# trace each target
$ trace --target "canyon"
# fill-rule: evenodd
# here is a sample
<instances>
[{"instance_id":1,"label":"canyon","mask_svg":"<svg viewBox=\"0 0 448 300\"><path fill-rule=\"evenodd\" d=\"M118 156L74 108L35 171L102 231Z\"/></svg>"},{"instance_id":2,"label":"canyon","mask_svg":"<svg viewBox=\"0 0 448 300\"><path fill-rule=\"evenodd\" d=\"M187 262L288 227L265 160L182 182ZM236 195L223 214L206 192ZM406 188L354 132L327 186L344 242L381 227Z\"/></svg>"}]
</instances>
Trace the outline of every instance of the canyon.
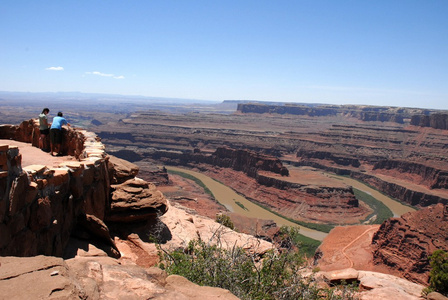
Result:
<instances>
[{"instance_id":1,"label":"canyon","mask_svg":"<svg viewBox=\"0 0 448 300\"><path fill-rule=\"evenodd\" d=\"M286 173L278 177L278 168L269 170L243 170L252 164L246 159L243 164L241 153L270 156L279 159L282 163L300 167L310 167L351 177L366 183L387 195L409 205L423 207L438 203L448 204L447 182L448 166L446 151L448 147L448 131L434 128L411 125L412 116L430 112L420 109L374 108L354 107L350 111L343 107L329 108L307 107L304 114L293 114L288 111L292 106L279 106L255 104L240 104L234 114L202 114L198 113L174 114L152 111L131 113L128 117L91 127L102 139L112 154L137 163L147 161L170 165L179 165L214 173L217 180L227 182L225 172L236 171L238 175L257 182L255 190L275 188L275 192L266 191L256 197L244 191L244 187L234 188L252 199L279 212L285 203L280 198L293 199L292 195L282 196L287 190L299 193L304 206L316 205L321 211L310 209L303 218L299 215L294 215L298 220L319 223L334 223L338 216L325 215L325 211L332 212L335 206L343 207L347 214L347 224L360 223L369 213L369 207L363 207L354 197L348 186L344 188L337 184L329 187L322 184L323 180L316 180L313 184L302 175L305 184L292 188ZM387 121L377 121L380 117L367 119L362 115L365 111L379 114L386 113L399 115L403 122ZM239 182L244 186L245 179L231 181L235 186ZM234 158L223 150L233 152ZM263 200L263 195L274 195Z\"/></svg>"},{"instance_id":2,"label":"canyon","mask_svg":"<svg viewBox=\"0 0 448 300\"><path fill-rule=\"evenodd\" d=\"M88 131L77 129L67 131L66 159L47 162L55 167L31 165L23 168L29 175L20 175L20 165L24 160L13 144L3 149L6 155L2 184L6 186L12 182L20 187L2 189L2 200L8 194L17 195L2 203L2 227L9 233L1 238L2 255L31 256L40 254L61 256L76 239L89 237L106 255L150 267L156 260L155 251L144 236L153 221L142 222L159 216L170 229L171 238L185 234L174 227L190 228L193 236L207 228L213 228L213 221L199 215L213 217L218 212L231 214L218 204L205 204L204 192L187 180L176 177L175 184L183 181L181 189L173 186L174 175L167 173L163 166L173 165L201 172L225 184L252 201L291 219L308 223L351 226L335 227L322 243L315 259L316 265L326 272L348 267L357 268L356 280L362 281L369 272L379 272L401 277L423 285L427 284L429 273L429 255L436 249L446 249L446 231L448 161L446 150L448 146L448 132L441 126L425 126L412 115L432 114L418 109L402 110L395 108L369 109L369 115L348 112L341 108L301 113L265 111L260 103L255 111L244 111L242 103L234 113L209 113L191 112L175 114L164 111L133 111L127 114L107 112L82 115ZM328 173L346 176L362 181L405 204L417 207L418 211L395 217L379 225L363 225L372 213L372 208L356 197L351 186ZM36 144L35 121L29 120L18 126L2 126L0 138ZM240 220L239 227L250 234L259 233L267 240L275 236L275 224L260 221L254 230L252 221L235 215L233 220ZM332 266L339 252L351 260L351 264ZM229 245L239 239L245 245L250 237L241 235L228 240ZM183 237L169 247L178 247L187 237ZM178 203L197 208L193 211L179 207ZM55 191L53 198L36 196ZM440 229L431 225L434 219L440 220ZM86 246L72 250L79 255ZM104 270L110 269L110 262L104 262ZM25 188L26 179L31 182L31 188ZM17 245L28 240L23 249ZM185 193L185 189L196 190L191 194ZM11 180L12 175L24 179ZM270 247L266 243L261 253Z\"/></svg>"}]
</instances>

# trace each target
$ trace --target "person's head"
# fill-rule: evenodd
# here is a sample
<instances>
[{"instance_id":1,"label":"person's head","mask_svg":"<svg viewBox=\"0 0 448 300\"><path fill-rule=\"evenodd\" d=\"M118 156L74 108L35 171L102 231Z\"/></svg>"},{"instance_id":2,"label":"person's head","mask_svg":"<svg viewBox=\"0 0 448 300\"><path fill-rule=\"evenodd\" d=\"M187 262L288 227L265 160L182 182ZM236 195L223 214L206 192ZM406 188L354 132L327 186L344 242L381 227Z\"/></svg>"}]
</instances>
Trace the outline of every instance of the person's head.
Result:
<instances>
[{"instance_id":1,"label":"person's head","mask_svg":"<svg viewBox=\"0 0 448 300\"><path fill-rule=\"evenodd\" d=\"M48 108L44 108L42 112L44 114L48 114L50 110Z\"/></svg>"},{"instance_id":2,"label":"person's head","mask_svg":"<svg viewBox=\"0 0 448 300\"><path fill-rule=\"evenodd\" d=\"M63 113L62 112L58 112L57 116L62 117L63 115Z\"/></svg>"}]
</instances>

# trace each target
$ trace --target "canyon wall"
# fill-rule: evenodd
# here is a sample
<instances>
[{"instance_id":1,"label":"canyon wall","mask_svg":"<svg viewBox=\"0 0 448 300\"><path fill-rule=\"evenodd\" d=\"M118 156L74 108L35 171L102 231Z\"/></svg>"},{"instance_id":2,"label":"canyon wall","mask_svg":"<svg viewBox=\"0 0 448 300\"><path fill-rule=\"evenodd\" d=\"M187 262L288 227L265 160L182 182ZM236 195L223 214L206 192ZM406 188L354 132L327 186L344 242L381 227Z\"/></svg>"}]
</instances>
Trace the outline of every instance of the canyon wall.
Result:
<instances>
[{"instance_id":1,"label":"canyon wall","mask_svg":"<svg viewBox=\"0 0 448 300\"><path fill-rule=\"evenodd\" d=\"M433 167L414 162L394 160L382 160L375 163L372 170L395 170L402 173L408 173L419 176L420 181L417 183L427 186L431 189L448 189L448 171L443 170Z\"/></svg>"},{"instance_id":2,"label":"canyon wall","mask_svg":"<svg viewBox=\"0 0 448 300\"><path fill-rule=\"evenodd\" d=\"M423 284L428 284L430 268L429 258L435 250L441 249L448 250L448 206L439 204L417 211L408 213L398 218L393 218L389 219L383 223L373 237L372 242L374 249L374 262L377 264L383 264L394 270L398 271L406 279Z\"/></svg>"},{"instance_id":3,"label":"canyon wall","mask_svg":"<svg viewBox=\"0 0 448 300\"><path fill-rule=\"evenodd\" d=\"M439 203L448 204L448 195L437 195L428 193L423 191L419 191L410 187L379 178L380 177L353 169L344 168L345 164L335 165L329 165L322 161L319 161L306 159L299 162L290 161L291 164L298 166L308 166L328 171L340 175L349 176L373 187L383 193L393 198L413 206L417 206L424 207ZM431 184L433 188L443 185L442 189L446 189L445 184L444 171L436 170L435 169L434 174L442 174L439 176L418 178L419 182ZM410 174L412 169L405 171L404 169L403 174ZM387 165L387 162L382 162L378 165ZM314 155L309 155L306 157L311 157Z\"/></svg>"},{"instance_id":4,"label":"canyon wall","mask_svg":"<svg viewBox=\"0 0 448 300\"><path fill-rule=\"evenodd\" d=\"M424 127L431 127L435 129L439 129L448 130L448 114L434 113L430 115L413 115L410 122L411 125L419 126Z\"/></svg>"},{"instance_id":5,"label":"canyon wall","mask_svg":"<svg viewBox=\"0 0 448 300\"><path fill-rule=\"evenodd\" d=\"M157 159L164 156L164 160L194 167L194 162L213 163L212 158L195 157L194 154L210 155L223 146L238 150L248 150L275 157L281 161L300 166L311 166L345 175L351 175L370 184L385 193L401 201L418 206L424 206L448 201L447 177L448 171L448 159L446 153L448 146L448 131L408 125L412 115L429 115L435 111L415 108L379 107L347 105L343 106L256 105L246 103L247 106L240 105L240 111L232 115L192 114L178 115L147 112L136 113L114 124L102 125L94 128L109 149L116 153L125 154L127 159L142 160L149 158ZM382 118L381 114L400 115L406 123L385 122L388 116ZM287 114L288 109L294 110L302 115ZM217 166L222 166L225 162L218 162ZM322 111L314 109L324 109L331 109ZM260 113L245 113L251 111Z\"/></svg>"},{"instance_id":6,"label":"canyon wall","mask_svg":"<svg viewBox=\"0 0 448 300\"><path fill-rule=\"evenodd\" d=\"M248 150L239 150L221 147L212 153L168 151L157 151L151 154L151 158L168 165L179 165L194 168L198 168L203 172L237 191L252 201L275 211L289 218L301 221L321 223L340 224L357 223L368 215L369 209L361 205L355 196L351 187L302 184L292 182L287 180L289 172L278 159ZM282 177L272 176L279 173Z\"/></svg>"},{"instance_id":7,"label":"canyon wall","mask_svg":"<svg viewBox=\"0 0 448 300\"><path fill-rule=\"evenodd\" d=\"M62 148L70 156L56 167L46 165L47 161L40 161L33 165L21 166L22 157L18 147L5 144L0 146L0 255L23 256L43 255L62 256L73 231L85 231L102 243L108 245L110 256L120 256L104 222L115 211L111 205L114 201L114 195L122 191L112 183L125 183L136 175L136 170L131 168L123 168L123 164L111 159L104 151L104 147L94 133L70 128L64 130L64 136ZM5 125L0 126L0 139L19 141L37 145L40 133L37 120L28 120L17 126ZM151 212L146 211L147 215L163 214L166 210L166 199L161 197ZM139 190L149 187L139 184ZM132 192L130 188L122 188Z\"/></svg>"},{"instance_id":8,"label":"canyon wall","mask_svg":"<svg viewBox=\"0 0 448 300\"><path fill-rule=\"evenodd\" d=\"M286 176L290 175L288 169L284 167L280 160L271 156L261 154L254 151L238 149L233 149L226 147L218 147L214 153L202 153L198 150L191 152L159 151L152 154L153 158L158 159L169 164L192 166L199 163L204 163L243 172L249 176L255 178L258 176L258 171L266 171Z\"/></svg>"},{"instance_id":9,"label":"canyon wall","mask_svg":"<svg viewBox=\"0 0 448 300\"><path fill-rule=\"evenodd\" d=\"M272 114L288 114L295 115L318 116L351 116L363 121L368 121L391 122L403 124L408 119L414 116L415 113L419 113L424 116L432 112L432 110L412 108L386 107L374 106L344 105L318 105L312 106L291 104L275 105L268 105L257 103L239 103L236 110L242 113L252 113L263 114L267 113Z\"/></svg>"}]
</instances>

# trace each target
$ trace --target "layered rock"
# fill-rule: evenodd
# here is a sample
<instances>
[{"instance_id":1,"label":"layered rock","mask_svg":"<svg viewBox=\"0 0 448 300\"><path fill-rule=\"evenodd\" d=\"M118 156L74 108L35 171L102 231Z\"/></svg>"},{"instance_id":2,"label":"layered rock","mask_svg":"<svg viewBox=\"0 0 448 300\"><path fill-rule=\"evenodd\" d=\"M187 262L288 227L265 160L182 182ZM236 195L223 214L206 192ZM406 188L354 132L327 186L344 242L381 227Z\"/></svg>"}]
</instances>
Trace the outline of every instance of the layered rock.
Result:
<instances>
[{"instance_id":1,"label":"layered rock","mask_svg":"<svg viewBox=\"0 0 448 300\"><path fill-rule=\"evenodd\" d=\"M433 114L427 115L413 115L410 122L411 125L419 126L424 127L431 127L437 129L448 130L448 114L434 113Z\"/></svg>"},{"instance_id":2,"label":"layered rock","mask_svg":"<svg viewBox=\"0 0 448 300\"><path fill-rule=\"evenodd\" d=\"M408 213L398 218L392 218L384 222L378 231L374 236L372 242L374 249L374 262L377 264L383 264L394 270L398 271L403 277L416 282L427 284L430 270L429 258L434 251L439 249L448 250L448 205L438 204L415 212Z\"/></svg>"},{"instance_id":3,"label":"layered rock","mask_svg":"<svg viewBox=\"0 0 448 300\"><path fill-rule=\"evenodd\" d=\"M376 176L371 175L360 172L349 172L350 176L363 182L366 183L393 198L397 199L414 206L424 207L435 204L440 203L444 204L448 203L448 196L444 193L437 195L425 192L426 191L418 191L399 184L382 179Z\"/></svg>"},{"instance_id":4,"label":"layered rock","mask_svg":"<svg viewBox=\"0 0 448 300\"><path fill-rule=\"evenodd\" d=\"M284 105L276 107L268 114L254 113L238 113L231 115L189 114L181 115L158 114L148 112L136 113L116 123L113 127L103 125L95 128L111 151L140 161L148 159L156 160L160 163L168 163L195 167L200 163L214 164L211 158L218 148L227 145L236 151L253 151L257 153L273 156L294 165L311 166L344 175L348 175L367 182L384 193L404 202L419 206L425 206L448 201L448 191L444 174L448 172L448 161L446 157L446 150L448 143L447 131L407 125L412 115L420 114L429 115L437 111L410 108L354 106ZM385 122L389 114L402 118L404 124ZM321 112L326 117L320 117L311 110L320 108L332 109L335 113ZM284 110L290 109L303 110L302 114L277 113L278 107ZM256 104L255 109L270 106ZM362 115L372 121L362 121ZM377 121L373 121L375 114Z\"/></svg>"},{"instance_id":5,"label":"layered rock","mask_svg":"<svg viewBox=\"0 0 448 300\"><path fill-rule=\"evenodd\" d=\"M120 256L108 232L107 227L103 222L107 215L116 213L111 204L111 182L119 183L136 175L138 168L124 163L118 159L114 159L110 162L99 139L91 132L65 128L62 148L70 155L66 161L59 161L56 167L43 165L21 165L22 158L18 146L1 145L0 150L0 255L30 256L40 254L62 256L72 233L76 230L87 230L94 239L104 240L109 246L111 256ZM18 126L6 125L0 126L0 139L15 140L36 144L39 132L37 119L24 122ZM158 194L152 199L153 192L141 197L134 204L141 207L151 202L151 214L147 210L142 216L154 218L166 212L166 200Z\"/></svg>"},{"instance_id":6,"label":"layered rock","mask_svg":"<svg viewBox=\"0 0 448 300\"><path fill-rule=\"evenodd\" d=\"M414 177L414 180L419 180L417 183L424 185L432 189L448 189L448 171L443 170L433 167L418 163L406 161L394 160L382 160L374 164L373 170L395 170L401 173L406 173L419 176L418 179Z\"/></svg>"},{"instance_id":7,"label":"layered rock","mask_svg":"<svg viewBox=\"0 0 448 300\"><path fill-rule=\"evenodd\" d=\"M234 149L227 147L219 147L212 154L195 151L195 153L187 152L174 152L160 151L152 155L169 164L188 165L193 166L200 163L204 163L225 168L230 168L237 171L241 171L253 178L257 178L259 171L267 171L285 176L289 175L288 168L284 167L280 160L274 157L245 149Z\"/></svg>"},{"instance_id":8,"label":"layered rock","mask_svg":"<svg viewBox=\"0 0 448 300\"><path fill-rule=\"evenodd\" d=\"M429 111L425 109L391 107L369 106L341 105L319 105L281 104L272 104L268 105L259 103L239 103L236 111L243 113L272 114L286 114L295 115L318 116L345 116L349 115L363 121L393 122L403 124L406 117L408 119L414 116L415 113L429 113Z\"/></svg>"},{"instance_id":9,"label":"layered rock","mask_svg":"<svg viewBox=\"0 0 448 300\"><path fill-rule=\"evenodd\" d=\"M203 167L201 170L211 177L216 179L242 194L248 199L292 219L308 222L339 224L350 224L357 223L366 217L370 211L367 207L361 205L354 195L351 187L302 184L295 183L288 181L261 174L255 179L245 176L239 172L222 168L209 168Z\"/></svg>"},{"instance_id":10,"label":"layered rock","mask_svg":"<svg viewBox=\"0 0 448 300\"><path fill-rule=\"evenodd\" d=\"M286 180L289 172L278 159L247 150L239 150L221 147L211 154L204 153L172 152L160 151L153 155L166 164L200 168L204 172L229 186L246 197L283 215L296 220L323 223L331 223L346 224L357 223L368 215L369 209L359 204L351 188L347 186L326 186L322 184L303 184L295 183ZM282 177L273 177L278 174Z\"/></svg>"},{"instance_id":11,"label":"layered rock","mask_svg":"<svg viewBox=\"0 0 448 300\"><path fill-rule=\"evenodd\" d=\"M159 215L163 215L167 210L167 201L161 192L156 189L155 185L147 183L146 181L136 178L128 180L121 184L113 185L111 187L113 191L112 194L110 211L106 218L107 221L114 222L129 222L142 221L157 217Z\"/></svg>"}]
</instances>

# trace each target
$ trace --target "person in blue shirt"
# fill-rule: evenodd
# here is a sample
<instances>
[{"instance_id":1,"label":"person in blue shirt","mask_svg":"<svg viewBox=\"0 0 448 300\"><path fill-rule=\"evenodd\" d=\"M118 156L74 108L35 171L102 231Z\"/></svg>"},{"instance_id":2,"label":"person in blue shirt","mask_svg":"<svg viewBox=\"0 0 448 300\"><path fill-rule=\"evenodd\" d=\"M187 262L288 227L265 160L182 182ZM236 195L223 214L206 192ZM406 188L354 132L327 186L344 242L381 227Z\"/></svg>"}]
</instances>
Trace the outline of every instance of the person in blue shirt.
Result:
<instances>
[{"instance_id":1,"label":"person in blue shirt","mask_svg":"<svg viewBox=\"0 0 448 300\"><path fill-rule=\"evenodd\" d=\"M62 142L62 126L65 125L70 126L70 125L64 117L62 112L58 112L57 116L53 118L53 121L50 130L51 152L50 152L53 157L53 152L57 152L57 156L62 156L61 146Z\"/></svg>"}]
</instances>

